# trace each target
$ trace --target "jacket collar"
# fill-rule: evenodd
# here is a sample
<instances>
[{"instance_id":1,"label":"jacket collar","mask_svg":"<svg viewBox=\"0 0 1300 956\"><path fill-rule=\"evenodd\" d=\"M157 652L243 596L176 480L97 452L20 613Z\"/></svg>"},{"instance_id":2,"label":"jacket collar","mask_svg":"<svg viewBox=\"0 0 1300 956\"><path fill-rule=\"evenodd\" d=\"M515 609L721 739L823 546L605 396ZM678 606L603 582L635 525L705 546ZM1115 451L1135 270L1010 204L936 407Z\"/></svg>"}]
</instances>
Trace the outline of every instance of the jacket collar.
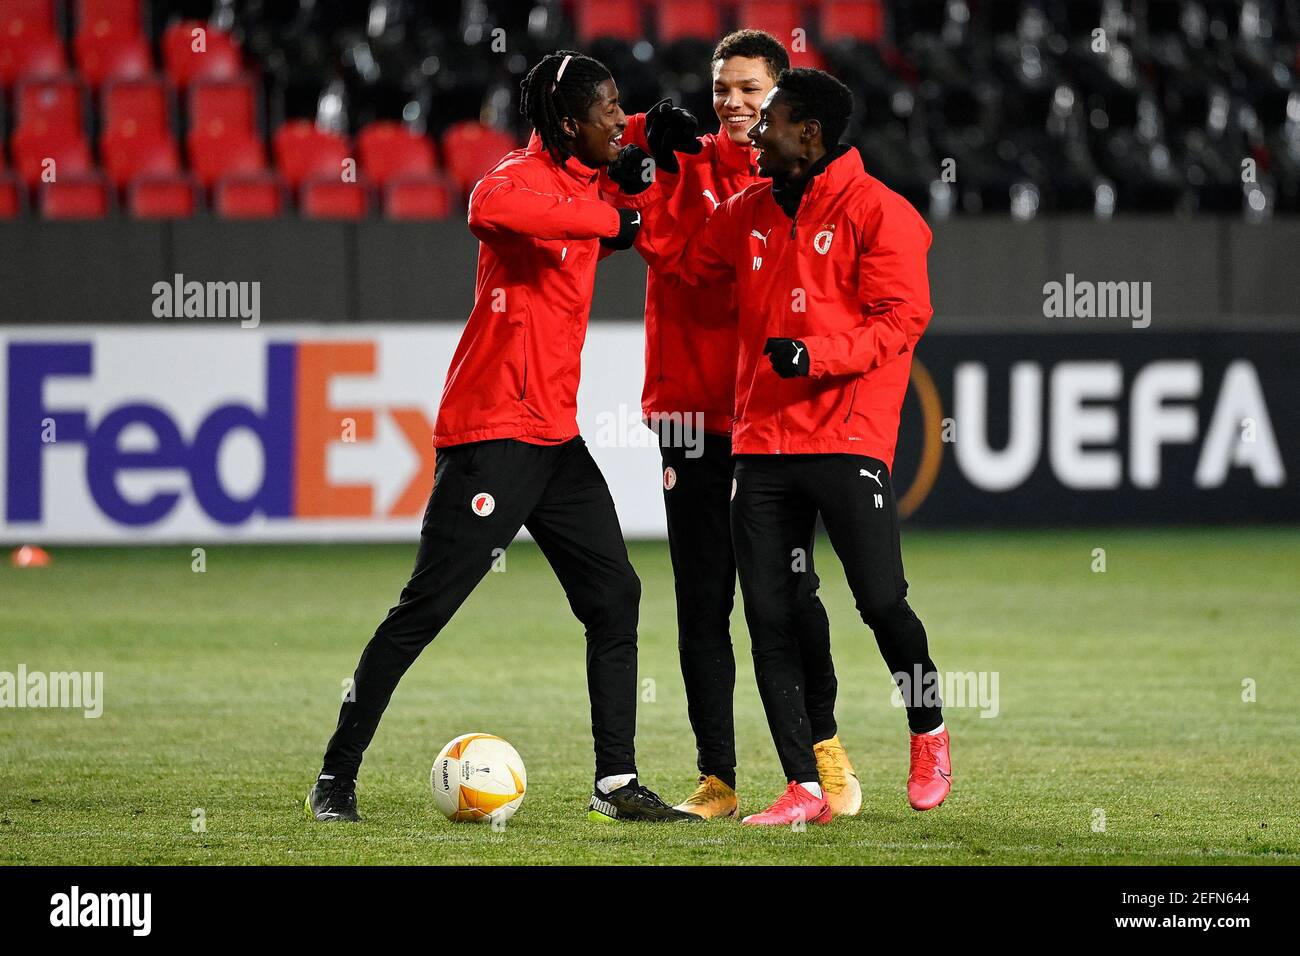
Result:
<instances>
[{"instance_id":1,"label":"jacket collar","mask_svg":"<svg viewBox=\"0 0 1300 956\"><path fill-rule=\"evenodd\" d=\"M539 135L534 131L531 135L525 151L530 155L537 155L550 165L562 170L580 182L587 184L596 180L601 170L590 167L578 160L576 156L570 156L562 163L557 164L543 144Z\"/></svg>"},{"instance_id":2,"label":"jacket collar","mask_svg":"<svg viewBox=\"0 0 1300 956\"><path fill-rule=\"evenodd\" d=\"M747 144L737 144L732 141L724 128L720 128L716 135L717 153L720 166L732 172L742 172L757 175L754 163L754 149Z\"/></svg>"},{"instance_id":3,"label":"jacket collar","mask_svg":"<svg viewBox=\"0 0 1300 956\"><path fill-rule=\"evenodd\" d=\"M846 144L836 144L820 159L810 167L808 175L797 184L779 186L773 182L772 197L787 215L793 219L806 192L815 195L839 192L854 180L859 178L866 173L858 149Z\"/></svg>"}]
</instances>

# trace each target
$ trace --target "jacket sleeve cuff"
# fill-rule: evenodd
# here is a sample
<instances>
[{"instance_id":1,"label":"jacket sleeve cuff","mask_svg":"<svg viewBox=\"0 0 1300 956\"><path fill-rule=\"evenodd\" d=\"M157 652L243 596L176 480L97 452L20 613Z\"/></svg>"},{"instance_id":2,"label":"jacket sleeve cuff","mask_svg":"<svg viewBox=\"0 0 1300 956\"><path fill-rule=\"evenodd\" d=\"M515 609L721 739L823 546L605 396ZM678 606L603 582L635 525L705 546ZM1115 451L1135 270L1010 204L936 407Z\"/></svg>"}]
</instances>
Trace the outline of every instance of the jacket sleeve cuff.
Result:
<instances>
[{"instance_id":1,"label":"jacket sleeve cuff","mask_svg":"<svg viewBox=\"0 0 1300 956\"><path fill-rule=\"evenodd\" d=\"M601 225L600 238L612 238L618 235L622 227L622 219L617 208L605 202L603 212L606 221Z\"/></svg>"},{"instance_id":2,"label":"jacket sleeve cuff","mask_svg":"<svg viewBox=\"0 0 1300 956\"><path fill-rule=\"evenodd\" d=\"M621 208L636 209L643 210L658 205L667 199L675 190L677 182L676 176L656 170L654 182L646 189L640 193L633 195L629 195L620 191L613 194L616 200L616 205Z\"/></svg>"},{"instance_id":3,"label":"jacket sleeve cuff","mask_svg":"<svg viewBox=\"0 0 1300 956\"><path fill-rule=\"evenodd\" d=\"M823 338L814 336L802 338L809 357L809 378L815 379L824 377L830 373L822 356L825 347Z\"/></svg>"}]
</instances>

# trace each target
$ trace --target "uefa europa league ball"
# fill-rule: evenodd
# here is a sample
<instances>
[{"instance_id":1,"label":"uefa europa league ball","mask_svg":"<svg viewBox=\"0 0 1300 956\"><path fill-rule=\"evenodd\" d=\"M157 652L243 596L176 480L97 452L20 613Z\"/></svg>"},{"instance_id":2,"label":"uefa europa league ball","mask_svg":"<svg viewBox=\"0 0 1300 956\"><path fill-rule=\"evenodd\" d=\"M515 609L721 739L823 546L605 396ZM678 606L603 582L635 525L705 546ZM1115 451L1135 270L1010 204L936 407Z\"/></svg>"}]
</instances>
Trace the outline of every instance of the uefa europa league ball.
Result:
<instances>
[{"instance_id":1,"label":"uefa europa league ball","mask_svg":"<svg viewBox=\"0 0 1300 956\"><path fill-rule=\"evenodd\" d=\"M523 801L526 789L526 774L523 762L515 748L502 738L491 734L469 733L455 738L445 746L434 761L431 774L431 787L435 804L444 817L454 822L505 822L516 812Z\"/></svg>"}]
</instances>

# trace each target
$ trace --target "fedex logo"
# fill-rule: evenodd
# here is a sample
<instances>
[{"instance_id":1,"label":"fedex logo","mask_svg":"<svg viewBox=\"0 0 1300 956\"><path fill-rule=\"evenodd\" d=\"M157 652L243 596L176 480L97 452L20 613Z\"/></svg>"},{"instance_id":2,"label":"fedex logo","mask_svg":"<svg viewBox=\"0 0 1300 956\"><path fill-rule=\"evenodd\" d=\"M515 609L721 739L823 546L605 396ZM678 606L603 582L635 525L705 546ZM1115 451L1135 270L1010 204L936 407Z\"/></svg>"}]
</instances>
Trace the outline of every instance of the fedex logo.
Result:
<instances>
[{"instance_id":1,"label":"fedex logo","mask_svg":"<svg viewBox=\"0 0 1300 956\"><path fill-rule=\"evenodd\" d=\"M168 407L146 398L126 400L94 416L77 404L47 400L50 385L74 382L95 383L95 348L90 341L11 341L7 347L6 518L9 523L42 521L52 504L43 500L43 475L51 450L75 444L84 448L86 486L98 510L120 526L150 526L166 519L184 498L191 498L216 523L234 526L254 518L400 518L420 514L432 484L434 472L433 422L416 406L333 406L329 396L331 383L339 377L376 375L376 344L372 341L310 341L266 343L265 401L261 411L236 400L210 408L187 436ZM365 482L335 483L327 472L329 449L347 440L365 443L374 439L377 421L386 415L419 461L391 504L377 515L374 485ZM240 432L249 435L260 446L264 467L252 490L231 490L223 480L218 462L227 439ZM127 475L155 475L148 494L126 496L120 482ZM149 448L127 447L122 436L128 431L150 435Z\"/></svg>"}]
</instances>

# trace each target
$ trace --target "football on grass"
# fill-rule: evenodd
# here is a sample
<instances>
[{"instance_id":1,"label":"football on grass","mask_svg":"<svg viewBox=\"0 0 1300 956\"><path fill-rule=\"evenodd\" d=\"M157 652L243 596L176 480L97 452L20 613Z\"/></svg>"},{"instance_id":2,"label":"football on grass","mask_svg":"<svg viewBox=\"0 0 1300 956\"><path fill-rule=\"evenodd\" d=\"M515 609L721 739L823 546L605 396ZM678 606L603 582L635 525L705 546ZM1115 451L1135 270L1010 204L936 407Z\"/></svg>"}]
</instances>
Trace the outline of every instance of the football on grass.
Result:
<instances>
[{"instance_id":1,"label":"football on grass","mask_svg":"<svg viewBox=\"0 0 1300 956\"><path fill-rule=\"evenodd\" d=\"M520 756L513 746L498 736L481 733L470 733L455 738L445 746L434 761L431 776L431 786L435 803L441 813L453 822L505 822L519 809L526 791L526 772Z\"/></svg>"}]
</instances>

